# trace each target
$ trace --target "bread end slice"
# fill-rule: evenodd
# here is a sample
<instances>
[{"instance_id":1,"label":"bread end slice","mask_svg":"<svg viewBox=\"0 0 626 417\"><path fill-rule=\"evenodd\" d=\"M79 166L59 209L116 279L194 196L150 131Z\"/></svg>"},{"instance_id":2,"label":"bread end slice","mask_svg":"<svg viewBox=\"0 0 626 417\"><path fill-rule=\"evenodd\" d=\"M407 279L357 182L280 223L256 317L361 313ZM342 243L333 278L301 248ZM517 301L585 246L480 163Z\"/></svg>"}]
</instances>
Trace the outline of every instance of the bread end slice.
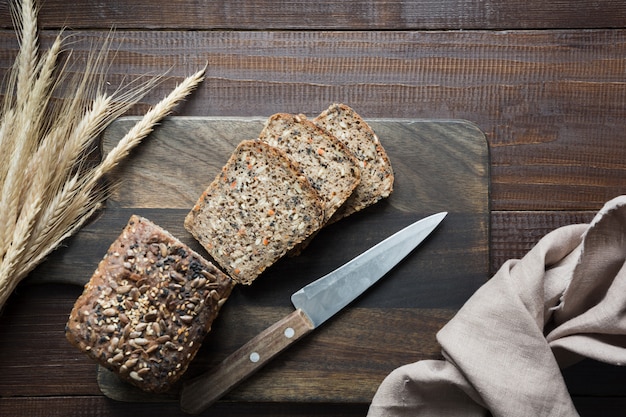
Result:
<instances>
[{"instance_id":1,"label":"bread end slice","mask_svg":"<svg viewBox=\"0 0 626 417\"><path fill-rule=\"evenodd\" d=\"M288 156L294 160L319 194L324 206L326 220L330 219L333 213L342 206L359 184L361 176L357 160L345 145L332 135L319 127L302 115L279 113L269 117L259 137L260 140L283 150Z\"/></svg>"},{"instance_id":2,"label":"bread end slice","mask_svg":"<svg viewBox=\"0 0 626 417\"><path fill-rule=\"evenodd\" d=\"M315 118L313 122L334 136L346 146L357 159L361 173L361 179L360 183L348 200L334 215L332 221L338 220L377 202L382 199L387 197L393 192L394 175L389 158L374 131L361 117L357 112L345 104L335 103Z\"/></svg>"}]
</instances>

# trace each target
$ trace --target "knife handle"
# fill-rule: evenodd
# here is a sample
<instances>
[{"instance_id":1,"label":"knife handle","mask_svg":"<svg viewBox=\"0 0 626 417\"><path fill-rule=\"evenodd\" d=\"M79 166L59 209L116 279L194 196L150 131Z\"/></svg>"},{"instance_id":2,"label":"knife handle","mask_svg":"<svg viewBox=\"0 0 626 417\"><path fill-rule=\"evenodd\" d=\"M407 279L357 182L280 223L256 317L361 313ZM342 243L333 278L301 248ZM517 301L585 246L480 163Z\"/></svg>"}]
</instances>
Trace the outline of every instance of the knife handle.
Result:
<instances>
[{"instance_id":1,"label":"knife handle","mask_svg":"<svg viewBox=\"0 0 626 417\"><path fill-rule=\"evenodd\" d=\"M190 414L195 414L199 413L211 405L263 366L278 354L314 329L314 325L301 310L297 309L259 334L225 359L213 369L187 382L182 388L180 395L180 406L183 411Z\"/></svg>"}]
</instances>

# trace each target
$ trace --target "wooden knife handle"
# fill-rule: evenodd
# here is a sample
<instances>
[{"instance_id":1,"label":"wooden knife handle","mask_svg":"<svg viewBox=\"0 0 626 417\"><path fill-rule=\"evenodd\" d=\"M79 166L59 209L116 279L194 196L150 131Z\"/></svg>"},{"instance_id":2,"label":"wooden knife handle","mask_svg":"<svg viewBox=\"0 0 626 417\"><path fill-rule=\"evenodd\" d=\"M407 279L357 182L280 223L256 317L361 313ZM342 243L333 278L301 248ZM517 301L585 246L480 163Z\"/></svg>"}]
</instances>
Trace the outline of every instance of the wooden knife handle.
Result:
<instances>
[{"instance_id":1,"label":"wooden knife handle","mask_svg":"<svg viewBox=\"0 0 626 417\"><path fill-rule=\"evenodd\" d=\"M190 414L198 414L223 396L285 349L313 330L313 324L301 310L298 309L263 331L225 359L212 370L189 381L183 386L180 396L180 406L183 411Z\"/></svg>"}]
</instances>

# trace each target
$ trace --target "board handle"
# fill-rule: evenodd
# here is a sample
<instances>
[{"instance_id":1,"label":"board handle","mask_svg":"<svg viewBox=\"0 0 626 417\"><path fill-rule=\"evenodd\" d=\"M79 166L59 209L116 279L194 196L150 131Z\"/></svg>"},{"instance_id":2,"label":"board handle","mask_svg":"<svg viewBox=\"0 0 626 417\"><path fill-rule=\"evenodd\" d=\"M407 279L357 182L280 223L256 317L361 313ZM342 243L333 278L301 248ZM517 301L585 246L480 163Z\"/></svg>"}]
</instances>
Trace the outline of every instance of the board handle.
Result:
<instances>
[{"instance_id":1,"label":"board handle","mask_svg":"<svg viewBox=\"0 0 626 417\"><path fill-rule=\"evenodd\" d=\"M302 310L297 309L256 336L208 372L192 379L183 385L180 395L180 406L183 411L190 414L198 414L218 400L266 364L278 354L310 332L314 329L314 325Z\"/></svg>"}]
</instances>

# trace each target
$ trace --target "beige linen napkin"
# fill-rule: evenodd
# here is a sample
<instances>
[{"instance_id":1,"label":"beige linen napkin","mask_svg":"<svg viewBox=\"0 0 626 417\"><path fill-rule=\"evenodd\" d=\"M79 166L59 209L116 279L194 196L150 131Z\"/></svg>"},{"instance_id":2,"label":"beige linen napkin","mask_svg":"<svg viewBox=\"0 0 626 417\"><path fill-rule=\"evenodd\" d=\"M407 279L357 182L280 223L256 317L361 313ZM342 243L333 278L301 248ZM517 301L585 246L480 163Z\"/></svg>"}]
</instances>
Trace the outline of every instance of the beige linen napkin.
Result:
<instances>
[{"instance_id":1,"label":"beige linen napkin","mask_svg":"<svg viewBox=\"0 0 626 417\"><path fill-rule=\"evenodd\" d=\"M495 275L475 293L451 320L437 334L445 360L425 360L398 368L382 382L370 405L368 416L426 416L430 417L475 416L578 416L559 369L586 357L616 365L626 364L626 195L608 202L589 225L573 225L562 227L548 234L520 260L508 260Z\"/></svg>"}]
</instances>

